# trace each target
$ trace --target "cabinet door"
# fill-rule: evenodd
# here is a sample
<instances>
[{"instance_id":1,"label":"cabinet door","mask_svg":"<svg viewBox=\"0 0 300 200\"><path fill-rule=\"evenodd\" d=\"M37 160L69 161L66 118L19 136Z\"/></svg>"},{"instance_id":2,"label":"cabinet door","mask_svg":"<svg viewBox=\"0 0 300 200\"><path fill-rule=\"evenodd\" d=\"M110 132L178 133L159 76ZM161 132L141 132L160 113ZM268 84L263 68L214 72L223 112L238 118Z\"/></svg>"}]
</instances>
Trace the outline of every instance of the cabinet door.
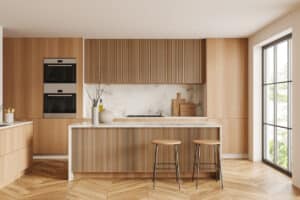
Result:
<instances>
[{"instance_id":1,"label":"cabinet door","mask_svg":"<svg viewBox=\"0 0 300 200\"><path fill-rule=\"evenodd\" d=\"M150 48L151 40L140 40L139 49L139 63L140 61L139 70L139 82L142 83L150 83Z\"/></svg>"},{"instance_id":2,"label":"cabinet door","mask_svg":"<svg viewBox=\"0 0 300 200\"><path fill-rule=\"evenodd\" d=\"M117 45L117 41L115 40L101 40L100 43L100 79L101 83L116 83L117 81L117 50L116 52Z\"/></svg>"},{"instance_id":3,"label":"cabinet door","mask_svg":"<svg viewBox=\"0 0 300 200\"><path fill-rule=\"evenodd\" d=\"M67 134L68 130L67 127L69 120L65 119L40 119L42 120L38 120L38 132L33 134L37 134L35 138L35 139L38 140L33 142L37 145L35 149L35 154L67 154Z\"/></svg>"},{"instance_id":4,"label":"cabinet door","mask_svg":"<svg viewBox=\"0 0 300 200\"><path fill-rule=\"evenodd\" d=\"M127 83L138 83L139 81L139 68L140 64L139 53L139 48L140 40L128 40L128 65L126 70L124 70L124 81Z\"/></svg>"},{"instance_id":5,"label":"cabinet door","mask_svg":"<svg viewBox=\"0 0 300 200\"><path fill-rule=\"evenodd\" d=\"M201 40L184 40L183 45L183 50L184 70L184 83L200 83L202 82L201 75Z\"/></svg>"},{"instance_id":6,"label":"cabinet door","mask_svg":"<svg viewBox=\"0 0 300 200\"><path fill-rule=\"evenodd\" d=\"M167 79L169 83L176 83L178 84L183 83L183 40L168 40L167 45Z\"/></svg>"},{"instance_id":7,"label":"cabinet door","mask_svg":"<svg viewBox=\"0 0 300 200\"><path fill-rule=\"evenodd\" d=\"M68 153L68 126L72 123L77 123L85 121L82 119L40 119L38 120L34 120L34 137L33 141L34 145L34 154L46 155L44 154L52 155L50 154L59 155L64 155Z\"/></svg>"},{"instance_id":8,"label":"cabinet door","mask_svg":"<svg viewBox=\"0 0 300 200\"><path fill-rule=\"evenodd\" d=\"M85 82L88 83L98 83L100 80L100 64L99 60L100 48L99 42L101 41L94 39L88 39L90 40L85 40Z\"/></svg>"},{"instance_id":9,"label":"cabinet door","mask_svg":"<svg viewBox=\"0 0 300 200\"><path fill-rule=\"evenodd\" d=\"M150 55L151 76L151 83L167 83L167 40L151 40Z\"/></svg>"},{"instance_id":10,"label":"cabinet door","mask_svg":"<svg viewBox=\"0 0 300 200\"><path fill-rule=\"evenodd\" d=\"M128 71L128 41L126 40L116 40L116 83L126 83L125 80L124 73L127 69Z\"/></svg>"}]
</instances>

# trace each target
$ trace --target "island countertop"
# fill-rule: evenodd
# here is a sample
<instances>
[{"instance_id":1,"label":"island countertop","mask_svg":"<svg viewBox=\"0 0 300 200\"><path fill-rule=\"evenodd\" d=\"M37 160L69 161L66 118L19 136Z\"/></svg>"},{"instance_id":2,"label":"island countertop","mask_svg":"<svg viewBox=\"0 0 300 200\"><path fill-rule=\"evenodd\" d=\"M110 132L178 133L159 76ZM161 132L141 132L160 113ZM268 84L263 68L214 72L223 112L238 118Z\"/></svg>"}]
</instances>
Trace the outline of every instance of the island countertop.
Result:
<instances>
[{"instance_id":1,"label":"island countertop","mask_svg":"<svg viewBox=\"0 0 300 200\"><path fill-rule=\"evenodd\" d=\"M148 117L146 118L118 118L114 119L114 121L110 123L100 123L96 125L94 125L89 122L78 123L72 124L68 127L71 128L220 128L221 126L222 125L214 120L209 120L208 118L204 117L161 117L157 118L153 117Z\"/></svg>"}]
</instances>

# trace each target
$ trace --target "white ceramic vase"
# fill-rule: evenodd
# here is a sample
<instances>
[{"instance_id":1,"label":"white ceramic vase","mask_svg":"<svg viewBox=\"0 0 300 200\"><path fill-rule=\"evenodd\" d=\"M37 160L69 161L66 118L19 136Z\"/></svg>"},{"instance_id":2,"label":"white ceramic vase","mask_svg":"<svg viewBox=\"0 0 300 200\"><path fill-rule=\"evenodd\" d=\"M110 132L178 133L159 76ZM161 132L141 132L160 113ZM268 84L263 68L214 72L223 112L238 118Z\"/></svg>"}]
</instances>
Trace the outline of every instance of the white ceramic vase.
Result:
<instances>
[{"instance_id":1,"label":"white ceramic vase","mask_svg":"<svg viewBox=\"0 0 300 200\"><path fill-rule=\"evenodd\" d=\"M98 125L99 124L99 120L98 109L97 107L92 107L91 111L92 117L92 124L94 125Z\"/></svg>"}]
</instances>

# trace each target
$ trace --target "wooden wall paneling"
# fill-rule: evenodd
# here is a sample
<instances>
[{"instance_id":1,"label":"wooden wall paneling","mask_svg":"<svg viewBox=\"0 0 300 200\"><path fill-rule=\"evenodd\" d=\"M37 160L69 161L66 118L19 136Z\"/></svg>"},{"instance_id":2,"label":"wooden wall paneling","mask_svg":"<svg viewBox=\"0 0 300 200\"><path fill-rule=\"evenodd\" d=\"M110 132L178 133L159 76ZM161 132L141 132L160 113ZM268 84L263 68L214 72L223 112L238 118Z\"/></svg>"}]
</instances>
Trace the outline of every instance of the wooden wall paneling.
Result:
<instances>
[{"instance_id":1,"label":"wooden wall paneling","mask_svg":"<svg viewBox=\"0 0 300 200\"><path fill-rule=\"evenodd\" d=\"M209 39L207 47L207 82L208 80L207 89L207 94L210 99L207 103L207 107L208 115L215 118L230 117L240 118L241 117L247 117L247 53L247 39L217 39L219 40ZM216 102L222 98L222 104Z\"/></svg>"},{"instance_id":2,"label":"wooden wall paneling","mask_svg":"<svg viewBox=\"0 0 300 200\"><path fill-rule=\"evenodd\" d=\"M229 118L225 119L222 119L221 122L223 129L224 134L223 141L223 145L224 153L246 154L248 153L248 133L247 129L248 125L247 118Z\"/></svg>"},{"instance_id":3,"label":"wooden wall paneling","mask_svg":"<svg viewBox=\"0 0 300 200\"><path fill-rule=\"evenodd\" d=\"M207 100L207 116L219 120L223 127L223 153L243 154L247 154L247 143L248 139L247 132L247 119L248 113L247 108L248 94L247 85L247 60L248 50L247 46L248 44L247 39L208 39L206 42L206 52L207 56L206 58L207 66L206 70Z\"/></svg>"},{"instance_id":4,"label":"wooden wall paneling","mask_svg":"<svg viewBox=\"0 0 300 200\"><path fill-rule=\"evenodd\" d=\"M142 83L150 83L150 76L151 72L150 67L150 50L151 40L140 40L139 53L140 57L139 58L139 82Z\"/></svg>"},{"instance_id":5,"label":"wooden wall paneling","mask_svg":"<svg viewBox=\"0 0 300 200\"><path fill-rule=\"evenodd\" d=\"M43 60L47 52L47 44L48 46L47 40L39 39L32 39L28 38L30 39L26 39L26 42L31 44L26 45L26 48L31 48L31 50L28 49L28 58L29 58L27 67L30 68L30 75L32 79L28 80L30 84L26 86L29 95L28 97L28 101L26 104L29 108L31 112L31 113L27 115L29 119L42 118L43 112L43 79L44 81L43 72L44 72L43 65Z\"/></svg>"},{"instance_id":6,"label":"wooden wall paneling","mask_svg":"<svg viewBox=\"0 0 300 200\"><path fill-rule=\"evenodd\" d=\"M15 116L17 119L21 119L25 118L25 112L26 106L24 106L25 96L26 92L25 87L24 80L26 76L24 76L26 69L24 66L24 56L25 58L24 49L24 39L6 39L5 37L3 45L3 69L4 77L3 75L4 85L4 107L12 107L16 108Z\"/></svg>"},{"instance_id":7,"label":"wooden wall paneling","mask_svg":"<svg viewBox=\"0 0 300 200\"><path fill-rule=\"evenodd\" d=\"M200 53L201 45L201 40L194 40L188 39L190 40L184 40L183 44L184 62L184 83L200 83L202 82L201 77L201 51Z\"/></svg>"},{"instance_id":8,"label":"wooden wall paneling","mask_svg":"<svg viewBox=\"0 0 300 200\"><path fill-rule=\"evenodd\" d=\"M166 83L168 82L167 77L167 40L151 40L150 47L150 57L151 73L150 77L151 79L151 83Z\"/></svg>"}]
</instances>

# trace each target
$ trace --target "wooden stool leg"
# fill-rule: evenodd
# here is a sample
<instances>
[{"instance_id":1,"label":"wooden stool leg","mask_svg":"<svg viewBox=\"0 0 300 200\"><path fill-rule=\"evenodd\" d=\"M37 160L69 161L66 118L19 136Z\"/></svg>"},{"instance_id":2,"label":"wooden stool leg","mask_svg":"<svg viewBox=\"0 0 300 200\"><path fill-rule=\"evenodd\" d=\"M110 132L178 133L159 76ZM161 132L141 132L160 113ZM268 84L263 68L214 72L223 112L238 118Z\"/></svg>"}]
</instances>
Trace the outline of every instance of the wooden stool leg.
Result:
<instances>
[{"instance_id":1,"label":"wooden stool leg","mask_svg":"<svg viewBox=\"0 0 300 200\"><path fill-rule=\"evenodd\" d=\"M155 189L156 172L157 165L158 159L158 144L155 144L154 160L153 171L152 182L153 180L153 189Z\"/></svg>"},{"instance_id":2,"label":"wooden stool leg","mask_svg":"<svg viewBox=\"0 0 300 200\"><path fill-rule=\"evenodd\" d=\"M181 189L180 182L180 174L179 159L179 154L178 145L176 145L174 146L175 150L175 160L176 176L176 180L179 186L179 190Z\"/></svg>"},{"instance_id":3,"label":"wooden stool leg","mask_svg":"<svg viewBox=\"0 0 300 200\"><path fill-rule=\"evenodd\" d=\"M219 166L219 175L221 187L223 190L223 182L222 167L222 159L220 153L220 148L221 148L219 144L217 148L218 150L218 156L219 160L218 158Z\"/></svg>"},{"instance_id":4,"label":"wooden stool leg","mask_svg":"<svg viewBox=\"0 0 300 200\"><path fill-rule=\"evenodd\" d=\"M198 153L197 158L198 156L197 161L197 172L196 185L196 189L198 189L198 184L199 174L200 160L201 152L200 147L200 143L198 146Z\"/></svg>"},{"instance_id":5,"label":"wooden stool leg","mask_svg":"<svg viewBox=\"0 0 300 200\"><path fill-rule=\"evenodd\" d=\"M196 143L194 146L194 155L193 170L192 177L192 181L194 181L195 175L195 171L197 158L198 150L198 146Z\"/></svg>"}]
</instances>

